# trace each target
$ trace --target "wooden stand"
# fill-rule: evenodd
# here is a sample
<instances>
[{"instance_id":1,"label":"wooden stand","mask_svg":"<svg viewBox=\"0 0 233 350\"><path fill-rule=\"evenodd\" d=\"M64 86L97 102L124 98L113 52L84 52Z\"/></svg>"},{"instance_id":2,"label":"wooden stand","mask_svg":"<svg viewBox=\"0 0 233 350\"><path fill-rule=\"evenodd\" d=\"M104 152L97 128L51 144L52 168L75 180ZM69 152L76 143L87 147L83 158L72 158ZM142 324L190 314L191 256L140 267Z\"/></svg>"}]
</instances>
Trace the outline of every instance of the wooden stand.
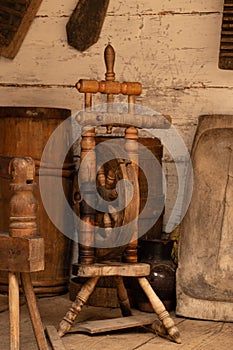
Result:
<instances>
[{"instance_id":1,"label":"wooden stand","mask_svg":"<svg viewBox=\"0 0 233 350\"><path fill-rule=\"evenodd\" d=\"M95 238L95 211L82 200L80 207L80 214L82 221L89 224L88 229L81 226L79 238L82 243L79 248L79 263L73 265L73 274L79 277L84 277L88 278L77 295L75 300L59 325L58 334L61 337L72 330L72 326L82 308L94 290L98 281L102 277L115 277L118 299L122 314L127 320L122 327L122 322L115 321L115 325L111 324L112 330L128 327L135 325L143 325L148 323L148 317L132 321L132 314L126 288L123 281L123 277L135 277L147 296L153 309L161 322L159 329L160 333L169 335L171 340L181 344L179 331L162 303L150 285L146 277L150 272L150 264L137 263L138 217L139 213L140 197L138 177L138 141L138 129L134 126L135 116L135 96L141 94L141 83L122 83L115 81L115 75L113 68L115 57L115 52L109 44L105 50L105 61L107 69L105 81L81 80L76 84L79 91L85 93L85 113L89 113L86 109L92 106L92 94L98 92L107 94L107 111L104 115L90 112L89 117L90 125L96 126L98 121L103 125L107 126L107 135L112 132L111 121L121 127L125 128L125 149L130 160L122 160L121 169L124 179L130 180L133 188L133 197L125 209L122 226L131 223L129 240L125 247L122 262L116 262L96 263L97 259L94 254ZM86 127L81 144L81 156L80 177L82 181L82 189L88 197L92 199L92 203L95 202L96 170L95 139L95 127ZM123 93L128 96L128 112L122 120L119 114L114 115L112 105L114 94ZM111 200L115 190L107 188L112 177L108 177L101 168L97 176L103 193L105 187L107 199ZM92 334L109 330L109 320L104 326L102 322L99 328L95 323L93 329L89 322L85 326L78 324L75 329L88 329ZM106 234L111 234L111 219L106 212L103 217L103 224ZM139 126L144 124L145 119L149 129L156 125L156 118L149 118L140 116ZM87 153L89 153L89 161L82 166L82 161ZM150 315L149 323L153 323ZM107 123L106 115L110 116Z\"/></svg>"},{"instance_id":2,"label":"wooden stand","mask_svg":"<svg viewBox=\"0 0 233 350\"><path fill-rule=\"evenodd\" d=\"M19 323L19 276L20 278L24 293L26 298L36 340L40 350L48 350L48 347L38 309L34 292L32 285L30 273L43 270L44 268L44 249L43 238L39 237L37 233L36 217L37 203L33 195L35 170L34 161L30 158L15 158L10 162L9 169L12 178L11 187L13 194L10 203L10 220L9 235L1 235L0 240L0 270L9 271L9 301L10 335L10 350L20 350Z\"/></svg>"}]
</instances>

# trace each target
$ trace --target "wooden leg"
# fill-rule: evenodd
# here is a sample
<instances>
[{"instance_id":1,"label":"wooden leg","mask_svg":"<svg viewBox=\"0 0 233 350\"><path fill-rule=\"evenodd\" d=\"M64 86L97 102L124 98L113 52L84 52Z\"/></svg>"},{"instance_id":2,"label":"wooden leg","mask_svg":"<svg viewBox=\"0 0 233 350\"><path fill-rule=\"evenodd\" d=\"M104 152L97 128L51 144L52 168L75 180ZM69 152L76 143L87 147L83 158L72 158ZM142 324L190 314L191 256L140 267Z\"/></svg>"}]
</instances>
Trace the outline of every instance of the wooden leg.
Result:
<instances>
[{"instance_id":1,"label":"wooden leg","mask_svg":"<svg viewBox=\"0 0 233 350\"><path fill-rule=\"evenodd\" d=\"M123 278L120 276L115 276L116 285L117 289L117 294L121 310L123 316L132 316L130 304L128 297L127 291L124 285Z\"/></svg>"},{"instance_id":2,"label":"wooden leg","mask_svg":"<svg viewBox=\"0 0 233 350\"><path fill-rule=\"evenodd\" d=\"M83 306L87 301L89 297L92 293L93 292L98 281L100 277L96 276L98 277L93 277L88 280L82 287L78 294L77 293L76 300L72 303L71 307L61 322L60 322L58 330L58 334L61 338L63 336L69 331L81 310Z\"/></svg>"},{"instance_id":3,"label":"wooden leg","mask_svg":"<svg viewBox=\"0 0 233 350\"><path fill-rule=\"evenodd\" d=\"M44 331L39 312L36 301L36 299L32 284L31 279L30 273L21 273L21 280L24 291L26 298L30 315L33 327L34 332L37 342L39 350L49 350L48 345L46 340Z\"/></svg>"},{"instance_id":4,"label":"wooden leg","mask_svg":"<svg viewBox=\"0 0 233 350\"><path fill-rule=\"evenodd\" d=\"M9 308L10 330L10 350L19 350L19 286L17 274L13 272L9 272Z\"/></svg>"},{"instance_id":5,"label":"wooden leg","mask_svg":"<svg viewBox=\"0 0 233 350\"><path fill-rule=\"evenodd\" d=\"M139 277L141 278L137 278L140 285L144 291L148 298L150 302L153 309L158 316L159 319L162 323L170 337L177 343L181 343L181 341L180 334L178 329L175 325L174 322L165 308L163 304L154 291L148 281L145 277Z\"/></svg>"}]
</instances>

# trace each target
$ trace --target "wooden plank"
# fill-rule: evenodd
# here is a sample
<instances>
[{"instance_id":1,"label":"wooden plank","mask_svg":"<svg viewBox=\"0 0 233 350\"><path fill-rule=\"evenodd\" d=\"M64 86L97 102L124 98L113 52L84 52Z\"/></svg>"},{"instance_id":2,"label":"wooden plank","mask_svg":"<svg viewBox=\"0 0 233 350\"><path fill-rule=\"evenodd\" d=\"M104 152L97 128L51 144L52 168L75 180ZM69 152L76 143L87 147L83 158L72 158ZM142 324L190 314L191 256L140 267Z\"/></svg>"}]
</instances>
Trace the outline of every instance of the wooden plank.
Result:
<instances>
[{"instance_id":1,"label":"wooden plank","mask_svg":"<svg viewBox=\"0 0 233 350\"><path fill-rule=\"evenodd\" d=\"M62 340L58 335L57 331L55 327L50 325L46 327L46 332L48 336L51 343L52 347L53 350L66 350L66 348Z\"/></svg>"},{"instance_id":2,"label":"wooden plank","mask_svg":"<svg viewBox=\"0 0 233 350\"><path fill-rule=\"evenodd\" d=\"M82 277L108 276L121 276L136 277L145 276L149 275L150 271L150 266L149 264L139 263L119 263L114 263L98 264L88 265L74 264L73 267L73 274Z\"/></svg>"},{"instance_id":3,"label":"wooden plank","mask_svg":"<svg viewBox=\"0 0 233 350\"><path fill-rule=\"evenodd\" d=\"M69 333L81 332L85 332L93 334L100 333L129 328L137 327L145 325L149 325L153 323L156 318L156 314L145 313L141 313L138 315L110 319L104 320L86 321L75 324L69 331Z\"/></svg>"},{"instance_id":4,"label":"wooden plank","mask_svg":"<svg viewBox=\"0 0 233 350\"><path fill-rule=\"evenodd\" d=\"M31 272L40 271L44 269L44 242L43 238L39 237L33 237L29 238L23 237L12 237L5 235L0 235L0 270L6 271L25 272Z\"/></svg>"},{"instance_id":5,"label":"wooden plank","mask_svg":"<svg viewBox=\"0 0 233 350\"><path fill-rule=\"evenodd\" d=\"M160 350L164 350L165 347L168 350L173 350L177 349L186 350L195 350L199 349L204 350L226 350L232 348L233 336L233 324L228 323L193 320L183 320L179 322L179 318L176 318L176 320L179 324L179 328L182 334L182 343L177 348L177 345L171 342L164 343L164 339L157 337L154 338L141 347L140 346L140 350L149 350L153 349Z\"/></svg>"}]
</instances>

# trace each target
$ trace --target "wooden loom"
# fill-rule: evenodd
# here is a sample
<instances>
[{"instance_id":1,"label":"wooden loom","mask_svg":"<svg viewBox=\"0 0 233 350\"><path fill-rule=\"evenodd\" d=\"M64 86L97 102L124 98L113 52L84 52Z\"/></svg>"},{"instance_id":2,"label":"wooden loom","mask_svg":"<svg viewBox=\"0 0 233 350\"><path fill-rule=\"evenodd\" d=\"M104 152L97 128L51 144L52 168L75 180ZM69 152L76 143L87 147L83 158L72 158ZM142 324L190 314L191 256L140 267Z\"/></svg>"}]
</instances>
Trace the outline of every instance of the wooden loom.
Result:
<instances>
[{"instance_id":1,"label":"wooden loom","mask_svg":"<svg viewBox=\"0 0 233 350\"><path fill-rule=\"evenodd\" d=\"M139 207L138 162L138 149L137 142L131 142L138 139L138 127L157 128L155 127L168 128L171 122L160 117L135 115L135 96L140 95L142 88L140 83L120 82L115 81L115 74L113 70L115 53L110 44L105 50L105 61L107 69L105 81L87 80L80 80L77 84L78 91L85 94L85 111L78 115L78 122L84 126L81 144L81 165L86 155L89 154L89 161L80 167L80 176L84 192L90 199L95 200L95 193L93 189L96 185L96 154L94 149L96 144L96 125L107 126L107 134L111 134L112 127L116 125L125 128L125 149L131 161L125 162L121 160L120 168L124 179L130 180L134 190L133 199L125 210L123 218L120 224L126 224L139 215ZM137 252L138 224L134 225L131 239L124 249L124 261L100 262L94 253L95 237L96 211L81 199L80 208L80 216L82 220L79 231L79 263L73 265L73 275L88 278L77 295L75 300L59 325L58 334L61 337L71 330L72 326L83 306L87 302L89 297L94 290L99 279L104 276L110 276L115 278L119 303L123 316L133 317L126 289L122 277L135 277L148 298L161 323L159 329L164 334L168 334L173 341L180 343L180 335L178 330L166 309L151 287L146 277L150 271L150 264L137 263ZM114 197L114 172L106 173L102 166L97 174L97 181L102 190ZM107 95L107 113L96 113L91 110L93 94L100 92ZM115 114L112 108L114 95L122 94L128 96L128 113L120 114ZM111 232L114 219L105 213L103 217L103 224L107 234ZM140 325L145 324L142 317ZM96 329L89 332L98 332L98 328ZM133 326L130 322L128 327ZM115 325L114 329L119 328ZM150 324L154 323L150 320Z\"/></svg>"}]
</instances>

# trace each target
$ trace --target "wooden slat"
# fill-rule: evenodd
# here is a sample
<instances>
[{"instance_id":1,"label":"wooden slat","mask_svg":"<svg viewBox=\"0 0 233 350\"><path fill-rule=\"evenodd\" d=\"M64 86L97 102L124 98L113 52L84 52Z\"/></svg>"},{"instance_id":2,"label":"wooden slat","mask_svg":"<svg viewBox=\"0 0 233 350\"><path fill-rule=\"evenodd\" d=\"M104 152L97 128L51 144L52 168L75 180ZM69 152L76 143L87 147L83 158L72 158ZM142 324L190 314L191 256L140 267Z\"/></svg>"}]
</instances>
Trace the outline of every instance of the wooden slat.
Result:
<instances>
[{"instance_id":1,"label":"wooden slat","mask_svg":"<svg viewBox=\"0 0 233 350\"><path fill-rule=\"evenodd\" d=\"M129 263L119 263L115 263L86 265L76 264L73 265L73 274L82 277L108 276L135 276L133 277L147 276L150 272L150 266L149 264L139 263L133 263L135 264Z\"/></svg>"},{"instance_id":2,"label":"wooden slat","mask_svg":"<svg viewBox=\"0 0 233 350\"><path fill-rule=\"evenodd\" d=\"M91 334L102 333L117 330L135 327L139 327L145 325L149 325L153 323L156 318L156 315L152 313L140 313L139 315L109 319L101 320L89 321L81 322L75 325L70 329L69 333L82 332L86 332Z\"/></svg>"},{"instance_id":3,"label":"wooden slat","mask_svg":"<svg viewBox=\"0 0 233 350\"><path fill-rule=\"evenodd\" d=\"M51 343L52 347L53 350L66 350L66 349L62 340L59 336L55 327L53 326L47 326L46 328L46 332L48 336Z\"/></svg>"}]
</instances>

